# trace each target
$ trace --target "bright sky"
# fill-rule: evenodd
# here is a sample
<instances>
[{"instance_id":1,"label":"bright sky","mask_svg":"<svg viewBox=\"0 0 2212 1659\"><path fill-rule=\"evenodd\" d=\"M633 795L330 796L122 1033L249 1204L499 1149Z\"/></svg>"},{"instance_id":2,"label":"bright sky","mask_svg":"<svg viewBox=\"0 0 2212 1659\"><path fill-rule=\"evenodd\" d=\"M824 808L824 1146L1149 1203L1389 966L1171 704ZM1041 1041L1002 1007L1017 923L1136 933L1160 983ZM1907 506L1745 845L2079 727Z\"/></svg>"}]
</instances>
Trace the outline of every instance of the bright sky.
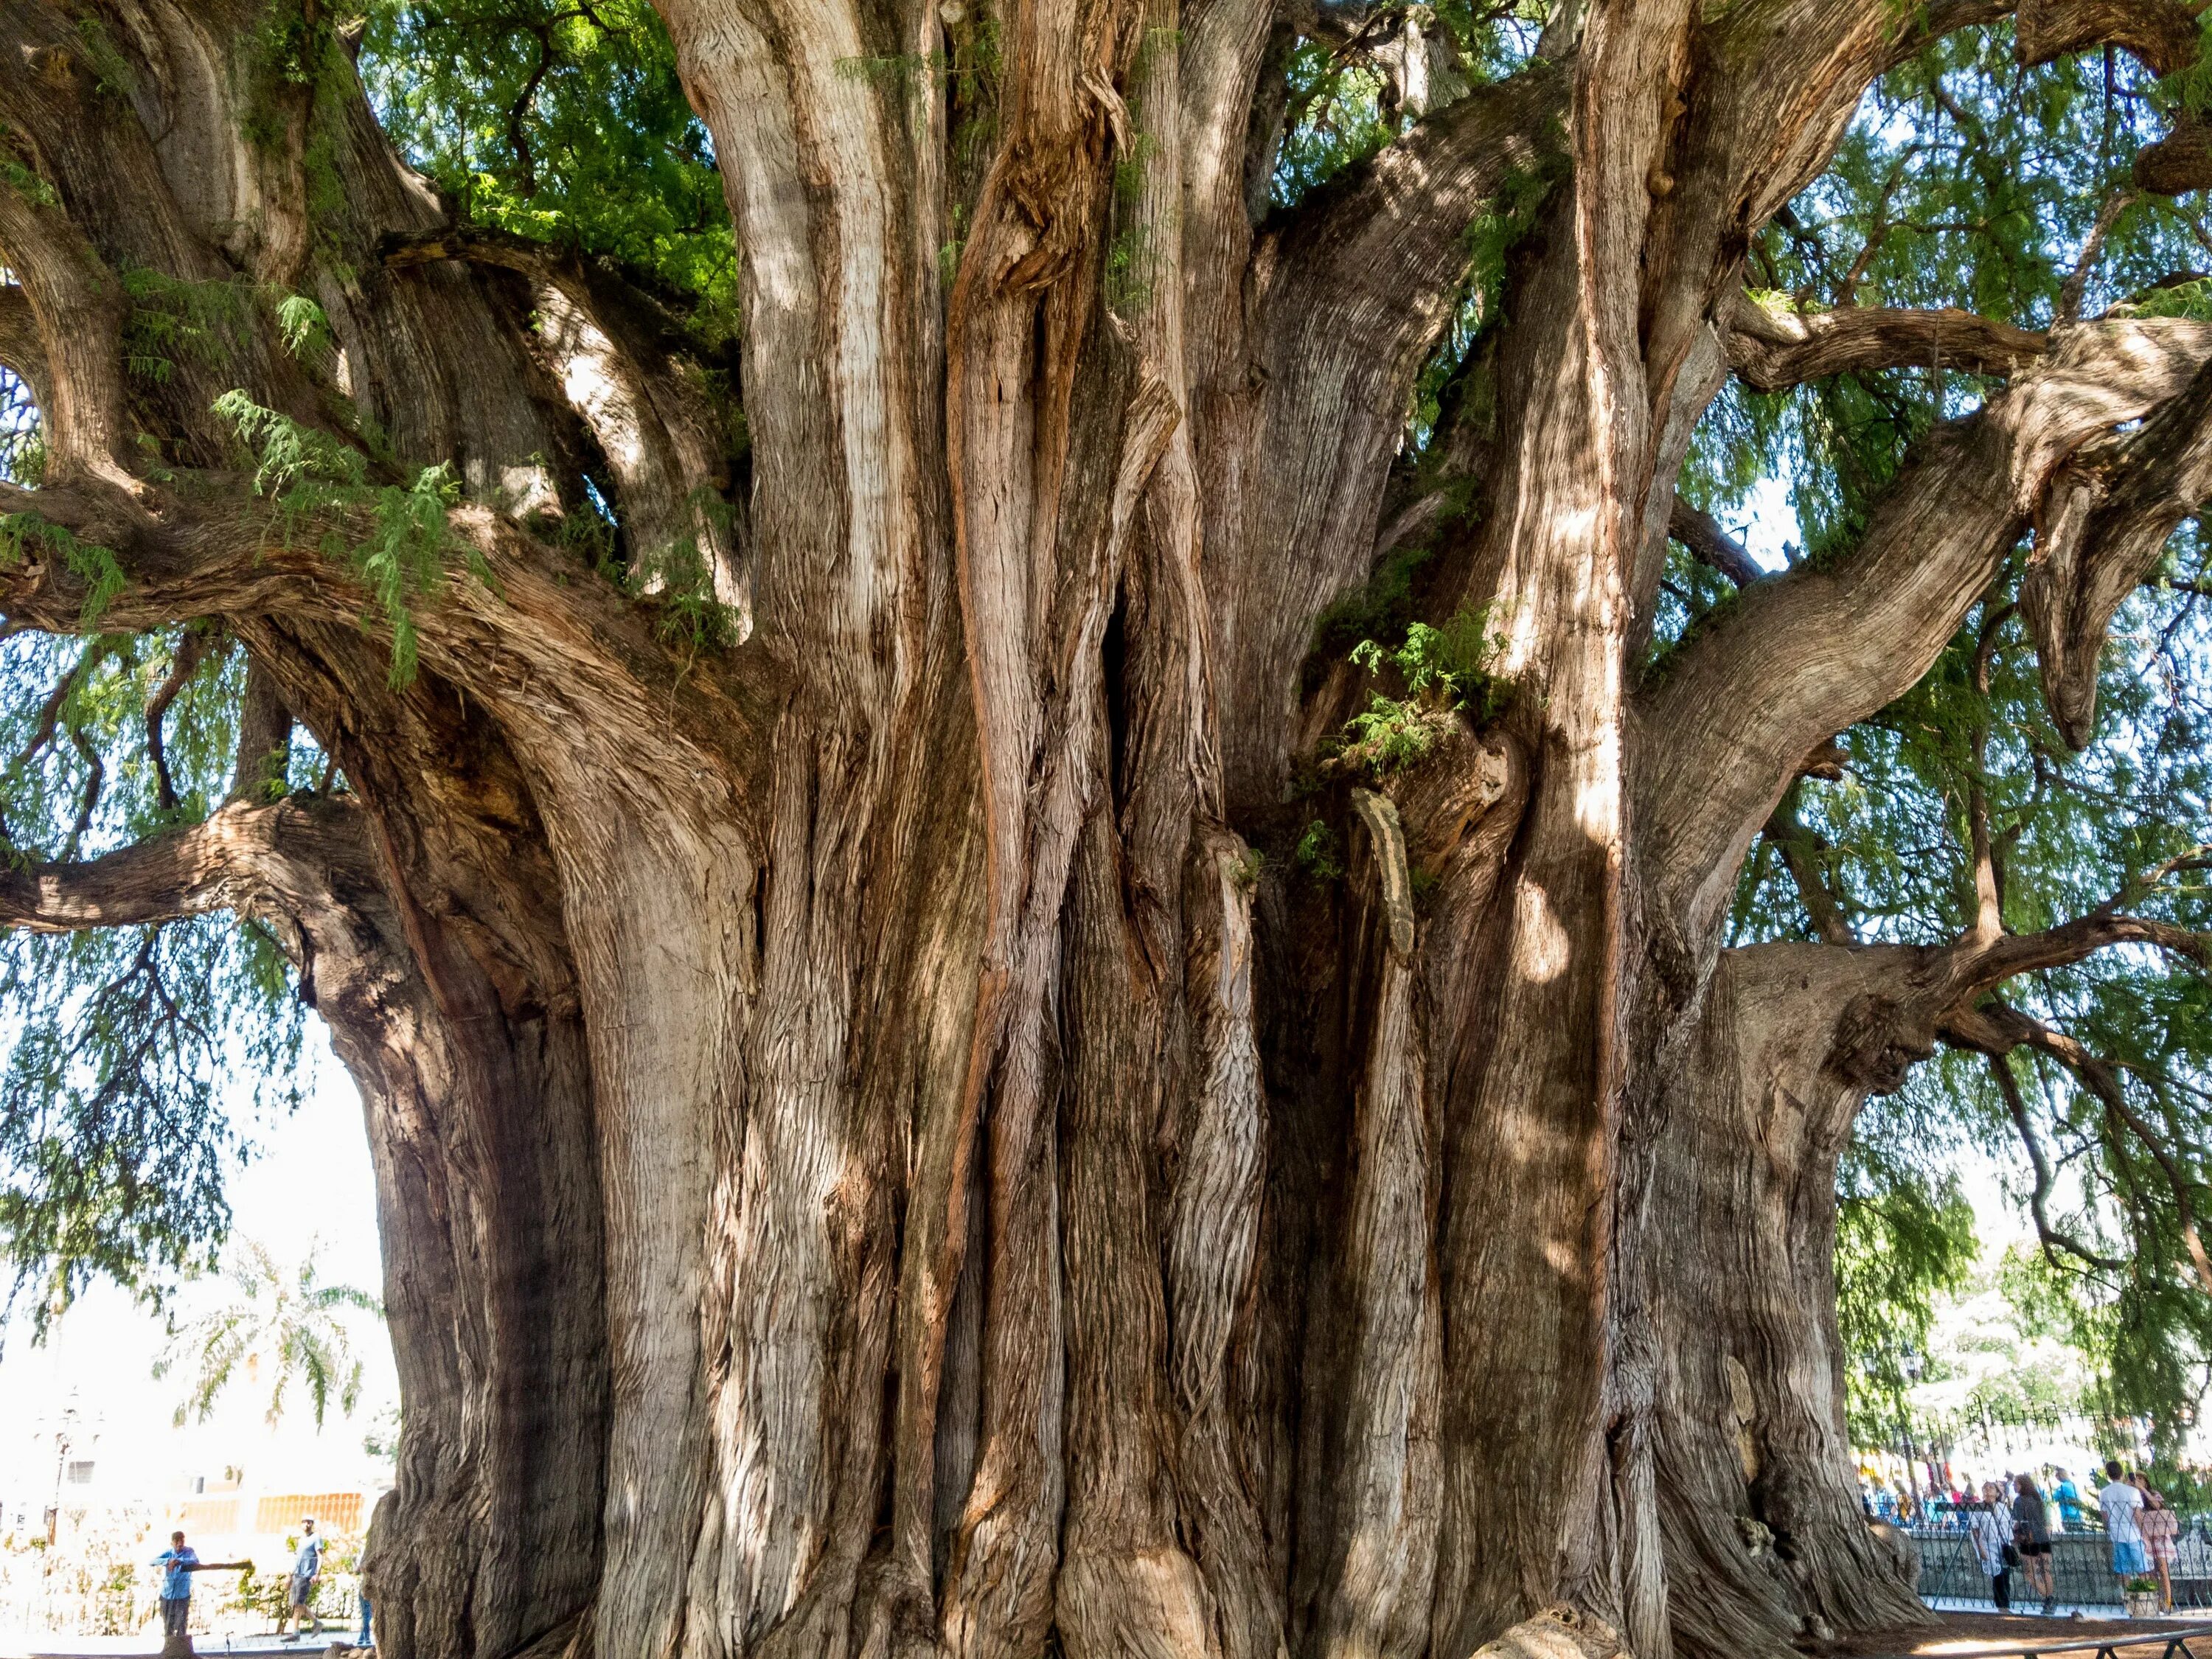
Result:
<instances>
[{"instance_id":1,"label":"bright sky","mask_svg":"<svg viewBox=\"0 0 2212 1659\"><path fill-rule=\"evenodd\" d=\"M358 1093L331 1050L321 1022L310 1016L303 1049L304 1099L295 1113L260 1130L261 1154L233 1177L234 1237L258 1240L287 1268L296 1264L313 1243L322 1283L349 1284L380 1296L382 1285L373 1176ZM157 1484L185 1449L170 1423L184 1385L175 1377L156 1382L150 1371L165 1343L165 1320L110 1285L96 1285L61 1319L45 1346L33 1346L27 1323L9 1330L0 1363L0 1401L7 1401L11 1437L73 1401L86 1419L101 1421L100 1457L144 1462ZM366 1365L362 1405L350 1419L341 1419L334 1402L325 1432L353 1454L381 1407L397 1401L396 1377L381 1328L363 1318L356 1322L357 1352ZM302 1435L312 1416L303 1393L295 1393L289 1408ZM189 1317L209 1295L187 1286L177 1305ZM251 1391L241 1383L234 1391L241 1407ZM250 1114L251 1103L240 1098L235 1109Z\"/></svg>"}]
</instances>

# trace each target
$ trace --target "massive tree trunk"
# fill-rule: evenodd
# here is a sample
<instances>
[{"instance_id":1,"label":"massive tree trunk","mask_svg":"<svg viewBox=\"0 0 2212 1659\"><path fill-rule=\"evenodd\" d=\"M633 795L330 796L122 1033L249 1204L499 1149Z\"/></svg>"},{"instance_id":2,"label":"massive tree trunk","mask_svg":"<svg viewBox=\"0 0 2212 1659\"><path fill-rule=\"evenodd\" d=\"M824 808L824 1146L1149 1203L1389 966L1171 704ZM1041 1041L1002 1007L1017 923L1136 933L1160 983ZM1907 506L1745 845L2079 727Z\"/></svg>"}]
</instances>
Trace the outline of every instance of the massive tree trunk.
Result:
<instances>
[{"instance_id":1,"label":"massive tree trunk","mask_svg":"<svg viewBox=\"0 0 2212 1659\"><path fill-rule=\"evenodd\" d=\"M0 569L9 626L141 629L207 617L251 651L268 711L309 728L348 788L244 812L347 825L347 862L310 881L174 887L168 915L226 903L278 918L369 1107L404 1404L398 1515L374 1564L385 1650L402 1658L511 1655L1449 1659L1561 1601L1615 1627L1642 1658L1771 1650L1803 1626L1908 1617L1841 1492L1825 1198L1864 1073L1801 1030L1777 957L1718 959L1720 920L1745 848L1811 750L1918 679L2081 447L2138 420L2042 580L2075 677L2160 515L2197 496L2212 328L2169 319L2078 325L2050 340L1948 313L1883 314L1846 334L1747 313L1739 269L1748 234L1817 173L1868 83L1937 29L1988 21L1994 3L1916 22L1880 0L1566 5L1520 72L1443 106L1295 210L1263 219L1275 8L1259 0L1027 0L996 13L995 132L980 164L947 137L961 76L914 70L975 44L954 8L811 0L663 0L687 89L714 137L744 269L740 457L681 331L612 268L456 226L379 134L338 38L314 6L148 0L97 9L120 82L56 7L0 0L0 101L24 176L0 180L1 352L39 394L52 460L40 488L0 489L21 556ZM2021 372L1978 416L1937 433L1845 557L1756 588L1638 685L1688 434L1730 368L1760 383L1917 356L1942 337ZM1491 618L1501 712L1425 708L1413 761L1321 751L1366 687L1314 651L1317 621L1413 532L1435 538L1419 605ZM1521 213L1501 325L1427 471L1395 468L1415 378L1471 278L1470 223ZM131 311L190 284L240 297L217 351L129 374ZM569 550L596 492L620 517L619 586ZM24 925L104 926L66 898L107 863L50 870ZM295 354L270 313L285 290L314 295L336 344ZM88 616L94 545L124 577ZM1785 1565L1752 1558L1735 1518L1759 1519ZM1344 867L1289 854L1316 823ZM679 544L704 574L672 592Z\"/></svg>"},{"instance_id":2,"label":"massive tree trunk","mask_svg":"<svg viewBox=\"0 0 2212 1659\"><path fill-rule=\"evenodd\" d=\"M1806 1634L1910 1624L1923 1615L1902 1565L1867 1528L1844 1419L1844 1354L1836 1333L1833 1263L1836 1168L1855 1115L1887 1054L1867 1053L1863 1030L1923 953L1910 948L1777 944L1723 952L1690 1058L1668 1099L1668 1128L1656 1159L1651 1201L1671 1218L1667 1245L1651 1261L1652 1320L1661 1357L1656 1440L1668 1572L1679 1645L1712 1655L1768 1650Z\"/></svg>"}]
</instances>

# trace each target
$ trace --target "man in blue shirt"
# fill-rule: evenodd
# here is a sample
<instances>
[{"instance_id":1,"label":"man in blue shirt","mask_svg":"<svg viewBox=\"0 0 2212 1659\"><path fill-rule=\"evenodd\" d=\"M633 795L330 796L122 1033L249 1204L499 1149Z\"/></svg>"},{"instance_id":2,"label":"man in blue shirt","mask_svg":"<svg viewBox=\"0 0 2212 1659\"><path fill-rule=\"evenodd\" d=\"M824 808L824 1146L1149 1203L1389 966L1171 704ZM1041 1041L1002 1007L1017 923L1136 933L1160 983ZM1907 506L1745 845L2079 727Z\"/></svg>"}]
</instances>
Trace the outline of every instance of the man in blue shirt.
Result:
<instances>
[{"instance_id":1,"label":"man in blue shirt","mask_svg":"<svg viewBox=\"0 0 2212 1659\"><path fill-rule=\"evenodd\" d=\"M2057 1481L2053 1495L2060 1510L2062 1530L2069 1532L2082 1531L2083 1509L2079 1493L2067 1470L2059 1468L2057 1471Z\"/></svg>"},{"instance_id":2,"label":"man in blue shirt","mask_svg":"<svg viewBox=\"0 0 2212 1659\"><path fill-rule=\"evenodd\" d=\"M165 1569L160 1596L164 1637L186 1635L191 1591L190 1574L201 1569L202 1565L195 1551L186 1545L184 1531L173 1532L170 1549L155 1559L154 1565Z\"/></svg>"},{"instance_id":3,"label":"man in blue shirt","mask_svg":"<svg viewBox=\"0 0 2212 1659\"><path fill-rule=\"evenodd\" d=\"M315 1522L312 1517L304 1517L301 1523L303 1535L297 1552L288 1588L288 1615L278 1621L280 1633L288 1620L294 1626L293 1632L282 1637L287 1644L298 1642L312 1618L314 1634L319 1639L323 1632L319 1613L313 1607L313 1596L319 1573L324 1541L315 1534Z\"/></svg>"}]
</instances>

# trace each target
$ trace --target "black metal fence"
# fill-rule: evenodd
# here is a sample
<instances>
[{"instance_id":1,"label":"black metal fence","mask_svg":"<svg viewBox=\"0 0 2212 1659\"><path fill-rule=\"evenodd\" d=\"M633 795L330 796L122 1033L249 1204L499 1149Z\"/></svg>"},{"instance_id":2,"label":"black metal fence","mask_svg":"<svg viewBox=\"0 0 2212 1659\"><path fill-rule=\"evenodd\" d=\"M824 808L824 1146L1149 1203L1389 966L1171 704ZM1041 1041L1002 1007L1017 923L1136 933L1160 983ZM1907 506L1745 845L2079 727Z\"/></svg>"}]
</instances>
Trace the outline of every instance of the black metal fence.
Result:
<instances>
[{"instance_id":1,"label":"black metal fence","mask_svg":"<svg viewBox=\"0 0 2212 1659\"><path fill-rule=\"evenodd\" d=\"M1911 1407L1865 1422L1854 1419L1855 1443L1870 1449L1876 1448L1921 1466L1966 1459L1978 1469L1984 1462L2012 1467L2015 1459L2063 1443L2094 1450L2096 1462L2113 1456L2132 1465L2142 1461L2148 1449L2150 1425L2098 1396L2084 1399L2081 1409L2044 1409L2015 1403L1975 1401L1954 1410L1936 1413Z\"/></svg>"},{"instance_id":2,"label":"black metal fence","mask_svg":"<svg viewBox=\"0 0 2212 1659\"><path fill-rule=\"evenodd\" d=\"M1920 1552L1919 1593L1924 1600L1994 1605L1993 1589L1965 1531L1952 1528L1916 1527L1911 1529ZM2111 1571L2109 1542L2102 1533L2084 1533L2054 1536L2051 1562L2055 1599L2062 1607L2121 1605L2121 1580ZM2212 1517L2193 1516L2185 1521L2170 1574L2175 1607L2212 1607ZM2015 1567L2010 1576L2011 1601L2015 1609L2033 1608L2038 1600L2023 1568Z\"/></svg>"}]
</instances>

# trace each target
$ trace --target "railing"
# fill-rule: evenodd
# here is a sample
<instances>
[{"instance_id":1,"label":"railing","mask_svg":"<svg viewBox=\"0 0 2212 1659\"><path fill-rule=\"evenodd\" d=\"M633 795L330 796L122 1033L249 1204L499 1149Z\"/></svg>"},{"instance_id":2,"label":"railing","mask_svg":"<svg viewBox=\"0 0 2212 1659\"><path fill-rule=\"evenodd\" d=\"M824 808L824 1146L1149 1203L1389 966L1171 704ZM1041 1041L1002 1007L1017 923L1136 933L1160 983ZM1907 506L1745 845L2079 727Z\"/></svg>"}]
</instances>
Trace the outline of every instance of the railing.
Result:
<instances>
[{"instance_id":1,"label":"railing","mask_svg":"<svg viewBox=\"0 0 2212 1659\"><path fill-rule=\"evenodd\" d=\"M1994 1606L1992 1589L1966 1532L1947 1526L1915 1526L1910 1529L1921 1553L1919 1593L1925 1600L1965 1601ZM2120 1606L2122 1581L2111 1571L2109 1544L2104 1534L2098 1532L2054 1535L2051 1559L2055 1598L2061 1606ZM2178 1541L2170 1576L2175 1607L2212 1607L2212 1527L2202 1516L2191 1518ZM2031 1607L2036 1603L2023 1565L2011 1571L2010 1598L2015 1608Z\"/></svg>"}]
</instances>

